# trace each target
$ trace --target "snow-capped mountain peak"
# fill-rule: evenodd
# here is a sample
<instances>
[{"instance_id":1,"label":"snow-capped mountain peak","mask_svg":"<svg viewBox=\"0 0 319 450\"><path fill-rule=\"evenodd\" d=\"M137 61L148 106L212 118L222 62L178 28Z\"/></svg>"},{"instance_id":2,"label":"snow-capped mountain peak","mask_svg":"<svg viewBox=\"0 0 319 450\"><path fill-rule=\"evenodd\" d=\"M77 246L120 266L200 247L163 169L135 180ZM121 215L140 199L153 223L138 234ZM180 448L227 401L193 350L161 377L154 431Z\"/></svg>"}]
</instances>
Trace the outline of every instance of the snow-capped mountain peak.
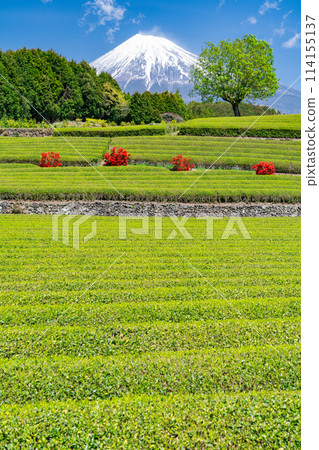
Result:
<instances>
[{"instance_id":1,"label":"snow-capped mountain peak","mask_svg":"<svg viewBox=\"0 0 319 450\"><path fill-rule=\"evenodd\" d=\"M108 53L91 63L92 67L96 68L98 74L102 72L107 72L118 82L124 92L128 92L132 94L137 91L143 93L144 91L157 92L169 91L174 92L178 89L186 102L192 101L189 92L193 87L190 81L190 68L197 63L197 56L187 51L165 38L151 35L137 34ZM256 100L255 104L271 105L283 113L300 113L300 92L292 89L287 90L286 86L281 85L276 95L267 101Z\"/></svg>"},{"instance_id":2,"label":"snow-capped mountain peak","mask_svg":"<svg viewBox=\"0 0 319 450\"><path fill-rule=\"evenodd\" d=\"M148 90L152 92L169 90L174 92L177 88L183 93L190 90L189 79L190 68L197 62L197 56L187 51L165 38L149 35L137 34L117 47L113 50L91 63L91 66L97 69L97 73L106 72L110 73L117 81L125 92L134 93L136 90L141 92Z\"/></svg>"}]
</instances>

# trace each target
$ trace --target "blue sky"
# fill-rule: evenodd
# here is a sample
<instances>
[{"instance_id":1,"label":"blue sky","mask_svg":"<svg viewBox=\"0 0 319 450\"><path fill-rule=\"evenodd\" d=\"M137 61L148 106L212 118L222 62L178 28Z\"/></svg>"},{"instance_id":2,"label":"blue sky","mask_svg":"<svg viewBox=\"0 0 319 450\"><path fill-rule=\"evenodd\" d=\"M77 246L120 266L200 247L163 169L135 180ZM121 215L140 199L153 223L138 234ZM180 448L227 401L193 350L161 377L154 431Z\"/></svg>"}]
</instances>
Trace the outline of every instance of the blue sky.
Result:
<instances>
[{"instance_id":1,"label":"blue sky","mask_svg":"<svg viewBox=\"0 0 319 450\"><path fill-rule=\"evenodd\" d=\"M199 54L204 43L208 41L217 43L222 39L234 39L248 33L254 34L260 39L264 39L273 44L277 74L285 86L292 83L300 76L300 0L163 0L159 1L147 0L126 1L122 0L15 0L0 2L0 49L4 51L10 49L15 50L22 47L32 48L53 49L69 59L92 61L137 33L141 32L164 36L195 54ZM293 86L299 90L299 82Z\"/></svg>"}]
</instances>

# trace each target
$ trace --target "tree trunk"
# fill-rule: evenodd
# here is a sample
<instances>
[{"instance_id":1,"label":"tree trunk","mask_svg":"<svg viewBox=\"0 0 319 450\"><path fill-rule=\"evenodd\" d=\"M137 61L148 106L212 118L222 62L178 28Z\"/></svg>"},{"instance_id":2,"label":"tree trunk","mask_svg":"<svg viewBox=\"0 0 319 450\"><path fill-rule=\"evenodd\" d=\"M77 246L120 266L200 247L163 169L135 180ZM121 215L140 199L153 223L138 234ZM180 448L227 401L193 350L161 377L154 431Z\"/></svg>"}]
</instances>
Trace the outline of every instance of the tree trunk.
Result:
<instances>
[{"instance_id":1,"label":"tree trunk","mask_svg":"<svg viewBox=\"0 0 319 450\"><path fill-rule=\"evenodd\" d=\"M239 105L240 104L235 103L237 104L232 104L233 109L235 117L236 116L240 116Z\"/></svg>"}]
</instances>

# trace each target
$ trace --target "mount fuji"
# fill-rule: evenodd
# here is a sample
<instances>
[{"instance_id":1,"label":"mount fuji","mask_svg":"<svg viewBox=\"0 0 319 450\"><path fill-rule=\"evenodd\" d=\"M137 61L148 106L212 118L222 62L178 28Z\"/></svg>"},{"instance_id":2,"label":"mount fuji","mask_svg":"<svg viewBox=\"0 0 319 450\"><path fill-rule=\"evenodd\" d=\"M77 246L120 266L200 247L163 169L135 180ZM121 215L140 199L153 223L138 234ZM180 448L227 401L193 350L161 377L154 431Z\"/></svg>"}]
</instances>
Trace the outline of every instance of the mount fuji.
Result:
<instances>
[{"instance_id":1,"label":"mount fuji","mask_svg":"<svg viewBox=\"0 0 319 450\"><path fill-rule=\"evenodd\" d=\"M165 38L149 35L137 34L114 49L92 62L91 66L96 69L97 73L107 72L118 82L123 91L132 94L137 91L141 93L145 91L156 92L161 92L165 91L174 92L178 89L187 104L191 99L189 93L193 86L190 82L190 69L196 62L198 57ZM291 114L301 113L301 92L281 85L274 97L267 101L263 100L254 101L255 104L270 105L276 102L273 107L282 113ZM192 100L200 100L198 98Z\"/></svg>"},{"instance_id":2,"label":"mount fuji","mask_svg":"<svg viewBox=\"0 0 319 450\"><path fill-rule=\"evenodd\" d=\"M191 67L197 62L197 56L187 51L165 38L149 35L137 34L108 53L91 63L92 67L96 68L98 75L102 72L108 72L119 84L124 92L128 92L132 94L137 91L142 92L146 91L155 92L160 92L167 91L174 92L178 89L185 100L190 100L188 94L192 87L189 82L191 77L189 75Z\"/></svg>"}]
</instances>

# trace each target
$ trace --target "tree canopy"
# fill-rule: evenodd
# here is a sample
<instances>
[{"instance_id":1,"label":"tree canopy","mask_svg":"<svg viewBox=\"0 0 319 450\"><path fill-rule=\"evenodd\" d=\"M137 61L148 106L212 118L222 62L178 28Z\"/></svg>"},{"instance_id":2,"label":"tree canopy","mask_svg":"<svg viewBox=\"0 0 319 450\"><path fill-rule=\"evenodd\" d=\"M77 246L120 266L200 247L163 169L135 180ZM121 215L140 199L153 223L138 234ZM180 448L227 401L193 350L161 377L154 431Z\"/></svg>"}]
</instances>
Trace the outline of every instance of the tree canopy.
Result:
<instances>
[{"instance_id":1,"label":"tree canopy","mask_svg":"<svg viewBox=\"0 0 319 450\"><path fill-rule=\"evenodd\" d=\"M85 61L78 63L70 61L51 50L47 51L36 49L29 50L25 48L17 51L0 52L0 73L11 83L9 84L0 76L0 116L6 116L13 119L35 119L42 122L41 116L18 94L20 93L49 121L82 118L90 118L114 120L113 116L117 114L117 110L122 108L125 103L124 95L116 81L108 74L97 75L95 69L91 68Z\"/></svg>"},{"instance_id":2,"label":"tree canopy","mask_svg":"<svg viewBox=\"0 0 319 450\"><path fill-rule=\"evenodd\" d=\"M191 116L179 92L171 93L166 91L162 93L155 93L145 92L141 94L137 92L130 96L129 97L130 106L129 111L129 118L137 124L143 123L160 122L162 119L160 114L167 113L175 113L179 115L184 119L190 118Z\"/></svg>"},{"instance_id":3,"label":"tree canopy","mask_svg":"<svg viewBox=\"0 0 319 450\"><path fill-rule=\"evenodd\" d=\"M246 35L241 39L237 39L233 42L229 40L222 40L218 45L208 42L200 55L197 64L191 69L191 77L194 84L193 93L201 96L203 101L211 101L221 99L231 104L235 115L240 115L239 110L239 104L245 99L251 100L260 99L267 99L275 94L279 86L275 71L274 64L273 52L270 44L262 40L258 40L254 35Z\"/></svg>"}]
</instances>

